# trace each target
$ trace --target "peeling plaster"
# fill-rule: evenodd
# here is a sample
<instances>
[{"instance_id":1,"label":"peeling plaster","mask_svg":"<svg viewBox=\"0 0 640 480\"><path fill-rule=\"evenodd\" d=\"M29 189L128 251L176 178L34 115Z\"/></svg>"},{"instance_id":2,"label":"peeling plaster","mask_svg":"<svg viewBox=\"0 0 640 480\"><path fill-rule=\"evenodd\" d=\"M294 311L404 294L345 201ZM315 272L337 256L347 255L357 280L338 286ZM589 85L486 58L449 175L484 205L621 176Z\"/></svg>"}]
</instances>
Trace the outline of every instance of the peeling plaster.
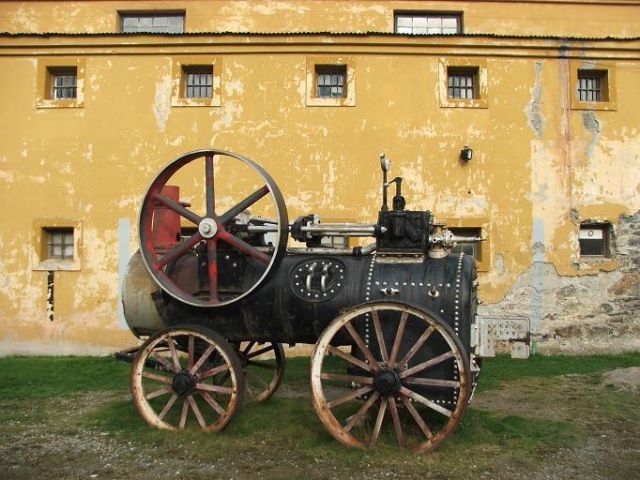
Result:
<instances>
[{"instance_id":1,"label":"peeling plaster","mask_svg":"<svg viewBox=\"0 0 640 480\"><path fill-rule=\"evenodd\" d=\"M600 123L597 118L594 111L586 111L582 113L583 125L586 131L592 135L591 140L587 146L587 158L592 159L594 154L594 151L599 142L601 129Z\"/></svg>"},{"instance_id":2,"label":"peeling plaster","mask_svg":"<svg viewBox=\"0 0 640 480\"><path fill-rule=\"evenodd\" d=\"M154 101L152 108L158 129L161 133L165 131L166 123L171 112L172 75L165 75L156 83L156 87Z\"/></svg>"},{"instance_id":3,"label":"peeling plaster","mask_svg":"<svg viewBox=\"0 0 640 480\"><path fill-rule=\"evenodd\" d=\"M239 79L235 79L233 80L228 80L224 82L225 93L229 96L237 95L241 95L244 93L244 89L243 82Z\"/></svg>"},{"instance_id":4,"label":"peeling plaster","mask_svg":"<svg viewBox=\"0 0 640 480\"><path fill-rule=\"evenodd\" d=\"M543 65L542 61L536 61L534 65L535 73L535 77L534 84L530 91L531 98L525 109L525 113L527 117L528 123L538 139L542 137L544 133L544 119L541 113L542 88L543 84L542 77L543 69Z\"/></svg>"}]
</instances>

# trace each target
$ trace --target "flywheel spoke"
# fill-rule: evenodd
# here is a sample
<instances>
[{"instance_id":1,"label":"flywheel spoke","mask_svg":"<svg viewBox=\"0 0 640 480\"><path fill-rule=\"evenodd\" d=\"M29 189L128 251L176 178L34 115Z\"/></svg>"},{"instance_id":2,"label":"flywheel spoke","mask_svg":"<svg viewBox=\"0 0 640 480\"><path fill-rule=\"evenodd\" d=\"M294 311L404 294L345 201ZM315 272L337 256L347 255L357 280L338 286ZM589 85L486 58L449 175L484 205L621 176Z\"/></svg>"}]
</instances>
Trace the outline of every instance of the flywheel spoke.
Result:
<instances>
[{"instance_id":1,"label":"flywheel spoke","mask_svg":"<svg viewBox=\"0 0 640 480\"><path fill-rule=\"evenodd\" d=\"M257 248L249 244L232 234L224 230L220 230L218 234L218 238L241 252L253 258L266 265L270 264L271 257L257 249Z\"/></svg>"},{"instance_id":2,"label":"flywheel spoke","mask_svg":"<svg viewBox=\"0 0 640 480\"><path fill-rule=\"evenodd\" d=\"M159 193L154 193L156 194L152 194L152 198L180 215L185 218L189 220L193 223L197 225L202 221L202 217L193 212L189 210L178 202L170 198Z\"/></svg>"},{"instance_id":3,"label":"flywheel spoke","mask_svg":"<svg viewBox=\"0 0 640 480\"><path fill-rule=\"evenodd\" d=\"M214 176L213 155L206 155L205 159L206 199L206 213L208 217L213 218L215 215L215 191Z\"/></svg>"},{"instance_id":4,"label":"flywheel spoke","mask_svg":"<svg viewBox=\"0 0 640 480\"><path fill-rule=\"evenodd\" d=\"M218 273L217 250L217 241L214 237L210 239L207 239L208 277L209 283L209 301L213 303L218 302Z\"/></svg>"},{"instance_id":5,"label":"flywheel spoke","mask_svg":"<svg viewBox=\"0 0 640 480\"><path fill-rule=\"evenodd\" d=\"M220 222L224 225L228 224L231 220L254 204L269 193L269 188L265 185L254 192L233 207L223 214L220 218Z\"/></svg>"},{"instance_id":6,"label":"flywheel spoke","mask_svg":"<svg viewBox=\"0 0 640 480\"><path fill-rule=\"evenodd\" d=\"M155 264L156 269L160 269L164 267L186 253L197 244L205 238L197 231L195 234L191 236L188 240L179 243L160 258L159 258Z\"/></svg>"}]
</instances>

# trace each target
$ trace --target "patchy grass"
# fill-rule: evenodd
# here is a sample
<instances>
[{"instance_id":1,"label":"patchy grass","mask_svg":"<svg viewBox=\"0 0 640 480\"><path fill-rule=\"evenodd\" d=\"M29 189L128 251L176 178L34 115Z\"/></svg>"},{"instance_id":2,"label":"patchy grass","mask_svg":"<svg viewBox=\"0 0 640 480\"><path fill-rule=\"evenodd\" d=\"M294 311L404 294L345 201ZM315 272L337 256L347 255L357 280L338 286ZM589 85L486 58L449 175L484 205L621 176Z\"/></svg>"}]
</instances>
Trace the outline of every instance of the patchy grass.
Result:
<instances>
[{"instance_id":1,"label":"patchy grass","mask_svg":"<svg viewBox=\"0 0 640 480\"><path fill-rule=\"evenodd\" d=\"M596 374L601 374L605 371L617 368L623 368L635 366L640 366L640 352L620 355L582 356L543 356L539 355L533 356L526 360L513 360L507 357L500 357L483 360L482 371L478 387L479 391L495 389L499 387L502 382L530 377L550 377L571 374L581 374L585 375Z\"/></svg>"},{"instance_id":2,"label":"patchy grass","mask_svg":"<svg viewBox=\"0 0 640 480\"><path fill-rule=\"evenodd\" d=\"M36 398L47 398L79 392L120 390L125 391L129 388L128 383L129 366L110 357L8 357L0 359L0 400Z\"/></svg>"},{"instance_id":3,"label":"patchy grass","mask_svg":"<svg viewBox=\"0 0 640 480\"><path fill-rule=\"evenodd\" d=\"M200 478L322 479L347 477L351 480L378 478L537 478L532 474L551 462L555 472L565 473L564 478L584 477L584 472L625 472L633 473L638 466L620 445L639 445L640 413L637 408L638 397L601 386L600 373L616 368L640 365L640 353L617 356L585 357L534 357L524 362L501 358L485 361L479 391L455 435L438 451L426 456L397 450L392 440L368 452L344 448L327 433L314 412L307 391L308 358L289 359L282 389L266 404L246 404L222 434L205 434L194 428L180 433L153 430L142 420L128 395L129 366L109 358L78 358L21 357L0 359L0 450L0 471L7 472L2 478L86 478L95 473L101 478L135 479ZM589 458L605 458L609 463L601 467L588 465ZM591 449L592 440L599 448L611 448L610 452ZM65 462L52 462L50 458L66 458ZM568 471L562 465L574 463Z\"/></svg>"}]
</instances>

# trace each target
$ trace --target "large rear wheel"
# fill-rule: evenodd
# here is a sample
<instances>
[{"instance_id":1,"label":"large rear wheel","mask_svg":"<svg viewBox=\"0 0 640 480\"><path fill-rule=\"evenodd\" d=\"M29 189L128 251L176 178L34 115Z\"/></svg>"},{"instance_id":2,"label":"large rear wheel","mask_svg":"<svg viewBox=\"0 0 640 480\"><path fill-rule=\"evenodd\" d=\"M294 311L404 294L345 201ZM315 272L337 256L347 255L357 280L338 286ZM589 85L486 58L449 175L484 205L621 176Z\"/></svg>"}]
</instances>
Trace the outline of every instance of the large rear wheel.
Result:
<instances>
[{"instance_id":1,"label":"large rear wheel","mask_svg":"<svg viewBox=\"0 0 640 480\"><path fill-rule=\"evenodd\" d=\"M331 435L344 445L361 448L373 447L379 442L396 443L401 447L423 452L435 449L451 436L461 419L469 398L470 385L469 362L461 343L451 328L433 314L416 307L401 303L380 301L362 304L345 312L334 320L324 331L316 344L311 360L310 384L313 405L320 419Z\"/></svg>"}]
</instances>

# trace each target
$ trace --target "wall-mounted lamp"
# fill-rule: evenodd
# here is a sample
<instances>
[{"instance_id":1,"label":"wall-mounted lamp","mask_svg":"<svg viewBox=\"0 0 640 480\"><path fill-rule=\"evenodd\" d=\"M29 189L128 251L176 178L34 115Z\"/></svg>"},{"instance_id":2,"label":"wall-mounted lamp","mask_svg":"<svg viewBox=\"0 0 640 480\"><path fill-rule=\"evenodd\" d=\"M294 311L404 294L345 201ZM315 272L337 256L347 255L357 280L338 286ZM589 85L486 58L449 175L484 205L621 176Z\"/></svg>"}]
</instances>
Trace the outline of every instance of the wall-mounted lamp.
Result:
<instances>
[{"instance_id":1,"label":"wall-mounted lamp","mask_svg":"<svg viewBox=\"0 0 640 480\"><path fill-rule=\"evenodd\" d=\"M460 154L460 158L463 162L467 162L471 160L472 160L473 155L473 151L470 147L466 146L461 150Z\"/></svg>"}]
</instances>

